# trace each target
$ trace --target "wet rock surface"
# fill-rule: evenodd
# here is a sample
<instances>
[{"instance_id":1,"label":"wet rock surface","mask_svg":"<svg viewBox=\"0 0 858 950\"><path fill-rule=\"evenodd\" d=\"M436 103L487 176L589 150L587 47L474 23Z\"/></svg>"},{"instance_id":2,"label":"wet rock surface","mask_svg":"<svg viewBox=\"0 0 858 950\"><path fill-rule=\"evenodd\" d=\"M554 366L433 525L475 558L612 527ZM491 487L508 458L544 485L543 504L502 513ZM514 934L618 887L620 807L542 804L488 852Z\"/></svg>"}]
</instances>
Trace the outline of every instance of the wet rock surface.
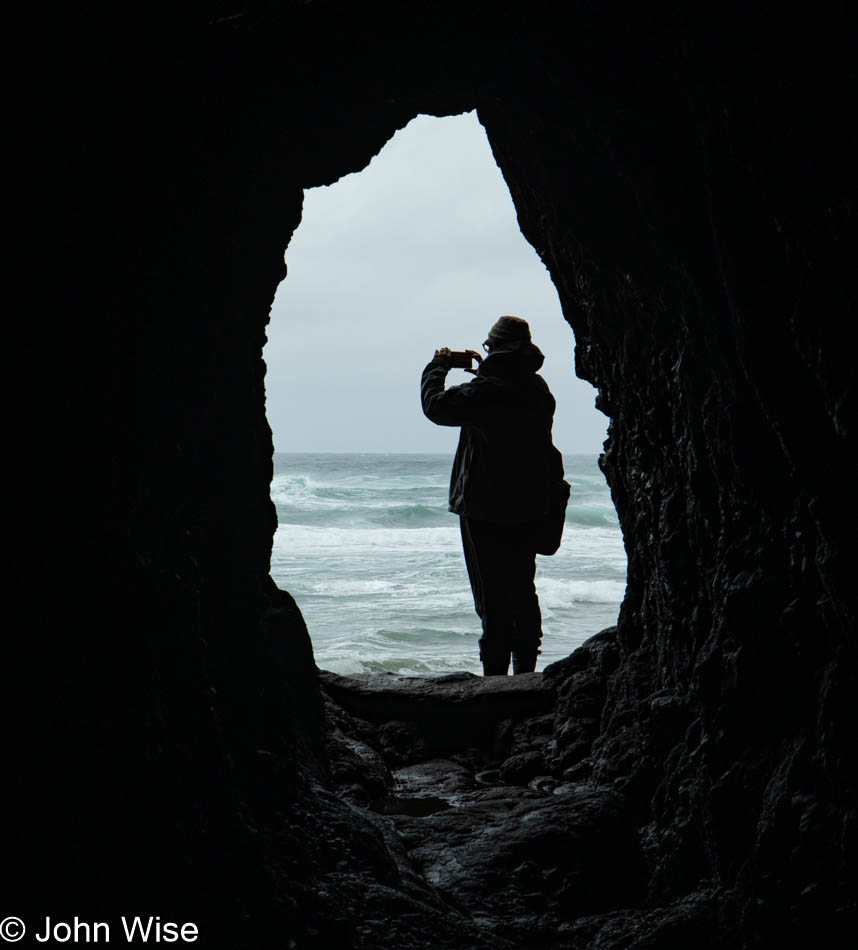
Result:
<instances>
[{"instance_id":1,"label":"wet rock surface","mask_svg":"<svg viewBox=\"0 0 858 950\"><path fill-rule=\"evenodd\" d=\"M486 938L519 947L621 947L644 932L706 933L707 946L727 946L728 929L696 900L680 908L646 908L650 868L644 845L645 830L636 824L640 809L623 792L588 781L590 755L604 701L617 630L611 629L594 638L573 656L534 675L480 678L465 674L412 677L383 674L342 677L323 672L319 675L328 701L330 773L340 795L375 815L366 819L379 828L404 880L408 879ZM556 720L567 723L570 708L582 715L571 747ZM393 723L397 736L410 738L408 754L389 740ZM454 730L449 723L467 718L468 728ZM580 749L571 768L568 748Z\"/></svg>"},{"instance_id":2,"label":"wet rock surface","mask_svg":"<svg viewBox=\"0 0 858 950\"><path fill-rule=\"evenodd\" d=\"M554 689L540 674L483 678L464 672L450 674L406 677L393 674L368 674L344 677L322 671L320 678L324 691L347 711L378 725L381 745L391 760L401 764L473 749L500 750L516 724L536 714L546 712L553 707Z\"/></svg>"}]
</instances>

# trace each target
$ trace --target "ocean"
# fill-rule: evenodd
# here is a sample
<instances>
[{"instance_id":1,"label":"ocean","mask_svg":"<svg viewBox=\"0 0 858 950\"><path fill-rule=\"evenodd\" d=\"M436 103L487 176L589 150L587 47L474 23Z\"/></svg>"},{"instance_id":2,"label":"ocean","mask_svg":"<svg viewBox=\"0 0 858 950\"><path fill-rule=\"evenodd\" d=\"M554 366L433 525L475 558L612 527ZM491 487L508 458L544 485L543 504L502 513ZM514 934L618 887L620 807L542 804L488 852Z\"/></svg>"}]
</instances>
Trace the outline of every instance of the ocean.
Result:
<instances>
[{"instance_id":1,"label":"ocean","mask_svg":"<svg viewBox=\"0 0 858 950\"><path fill-rule=\"evenodd\" d=\"M481 625L474 609L461 546L458 517L446 511L451 455L277 453L271 493L279 517L272 556L272 575L279 587L293 594L308 625L318 667L342 674L386 671L409 674L461 670L482 673L477 651ZM569 654L587 638L615 622L625 590L627 563L618 521L605 480L592 456L566 455L563 462L572 491L561 548L553 557L537 556L536 584L543 615L543 640L537 670Z\"/></svg>"}]
</instances>

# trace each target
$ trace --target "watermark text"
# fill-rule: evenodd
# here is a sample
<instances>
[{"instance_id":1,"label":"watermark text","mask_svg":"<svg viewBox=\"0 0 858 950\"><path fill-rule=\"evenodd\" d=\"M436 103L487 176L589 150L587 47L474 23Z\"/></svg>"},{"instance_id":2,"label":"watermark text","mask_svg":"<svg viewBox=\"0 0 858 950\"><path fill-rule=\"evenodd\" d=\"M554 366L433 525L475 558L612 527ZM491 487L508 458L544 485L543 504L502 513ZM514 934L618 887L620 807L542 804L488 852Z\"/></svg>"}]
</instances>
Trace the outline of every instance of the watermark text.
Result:
<instances>
[{"instance_id":1,"label":"watermark text","mask_svg":"<svg viewBox=\"0 0 858 950\"><path fill-rule=\"evenodd\" d=\"M71 920L60 920L49 916L28 922L14 916L9 916L0 921L0 940L9 943L17 943L29 932L34 940L39 944L94 943L158 944L195 943L199 937L199 929L194 922L178 922L163 920L159 916L139 917L120 917L118 921L101 921L85 920L76 916Z\"/></svg>"}]
</instances>

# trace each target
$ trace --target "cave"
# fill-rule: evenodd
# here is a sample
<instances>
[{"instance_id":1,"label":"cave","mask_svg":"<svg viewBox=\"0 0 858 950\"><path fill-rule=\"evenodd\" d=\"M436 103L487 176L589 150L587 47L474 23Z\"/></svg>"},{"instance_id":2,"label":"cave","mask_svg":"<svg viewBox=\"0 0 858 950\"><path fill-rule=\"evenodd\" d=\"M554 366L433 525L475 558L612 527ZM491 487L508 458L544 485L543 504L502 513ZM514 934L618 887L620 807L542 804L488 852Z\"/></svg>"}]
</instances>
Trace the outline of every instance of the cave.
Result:
<instances>
[{"instance_id":1,"label":"cave","mask_svg":"<svg viewBox=\"0 0 858 950\"><path fill-rule=\"evenodd\" d=\"M793 8L773 18L709 7L578 5L562 24L552 3L422 4L202 0L192 3L48 8L25 26L25 49L37 67L24 86L30 268L25 272L32 317L14 321L15 387L12 435L20 436L15 497L7 727L7 862L16 872L3 906L34 928L46 918L113 922L134 914L197 924L203 946L753 948L821 943L855 924L856 815L854 723L856 596L845 562L855 520L855 74L842 15ZM334 775L344 740L372 745L372 696L350 712L317 670L301 612L270 579L272 441L265 415L262 343L289 236L300 220L302 191L359 169L416 114L451 115L476 109L516 206L521 231L548 267L576 340L576 373L593 384L610 426L601 464L621 520L629 560L628 589L617 624L556 665L519 726L551 720L554 746L539 765L566 786L521 792L520 827L538 810L546 841L564 841L565 853L516 862L506 838L483 834L484 892L454 901L420 875L390 817L347 799ZM456 809L407 818L442 828Z\"/></svg>"}]
</instances>

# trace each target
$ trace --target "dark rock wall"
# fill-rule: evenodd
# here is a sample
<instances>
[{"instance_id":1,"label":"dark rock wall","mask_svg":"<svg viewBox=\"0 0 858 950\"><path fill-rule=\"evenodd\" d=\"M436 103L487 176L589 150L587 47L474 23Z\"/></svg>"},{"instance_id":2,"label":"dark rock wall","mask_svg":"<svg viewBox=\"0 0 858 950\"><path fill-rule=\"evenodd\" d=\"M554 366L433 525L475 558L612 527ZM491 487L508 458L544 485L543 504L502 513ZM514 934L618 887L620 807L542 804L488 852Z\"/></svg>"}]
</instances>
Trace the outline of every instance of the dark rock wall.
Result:
<instances>
[{"instance_id":1,"label":"dark rock wall","mask_svg":"<svg viewBox=\"0 0 858 950\"><path fill-rule=\"evenodd\" d=\"M522 229L550 268L577 341L577 371L599 388L599 406L612 417L603 465L621 518L629 560L629 588L619 623L624 654L606 709L599 748L606 758L600 778L625 785L646 799L656 790L654 818L662 844L653 893L675 897L701 876L729 886L739 878L754 896L746 909L749 930L820 920L850 900L834 879L851 862L855 759L847 741L845 698L855 684L855 599L844 568L855 512L854 392L848 370L854 354L854 293L842 289L854 252L854 123L844 118L844 54L834 33L803 21L758 24L727 19L657 24L647 43L617 34L609 51L586 36L570 41L547 71L570 96L562 123L545 104L556 88L519 74L481 100L480 112L518 207ZM812 29L797 60L800 28ZM635 753L616 775L624 748Z\"/></svg>"},{"instance_id":2,"label":"dark rock wall","mask_svg":"<svg viewBox=\"0 0 858 950\"><path fill-rule=\"evenodd\" d=\"M116 908L140 893L160 909L190 902L265 926L272 909L298 933L314 918L313 800L309 789L324 776L321 705L305 630L295 606L266 577L275 514L268 498L272 442L264 414L264 328L290 234L300 219L301 190L362 167L417 112L447 114L477 107L517 207L522 230L549 267L577 341L577 372L594 383L611 426L603 464L621 518L629 559L629 586L619 625L621 648L594 752L595 778L624 793L652 840L651 900L668 902L708 880L735 894L747 939L827 919L846 904L855 858L855 758L850 698L855 688L855 593L843 561L855 522L854 69L837 9L757 22L714 8L629 11L613 4L573 6L571 23L551 4L414 5L252 2L65 9L32 25L36 62L25 137L35 169L31 336L19 351L33 390L32 506L19 509L32 549L21 589L20 668L28 726L11 730L24 756L21 893L51 892Z\"/></svg>"}]
</instances>

